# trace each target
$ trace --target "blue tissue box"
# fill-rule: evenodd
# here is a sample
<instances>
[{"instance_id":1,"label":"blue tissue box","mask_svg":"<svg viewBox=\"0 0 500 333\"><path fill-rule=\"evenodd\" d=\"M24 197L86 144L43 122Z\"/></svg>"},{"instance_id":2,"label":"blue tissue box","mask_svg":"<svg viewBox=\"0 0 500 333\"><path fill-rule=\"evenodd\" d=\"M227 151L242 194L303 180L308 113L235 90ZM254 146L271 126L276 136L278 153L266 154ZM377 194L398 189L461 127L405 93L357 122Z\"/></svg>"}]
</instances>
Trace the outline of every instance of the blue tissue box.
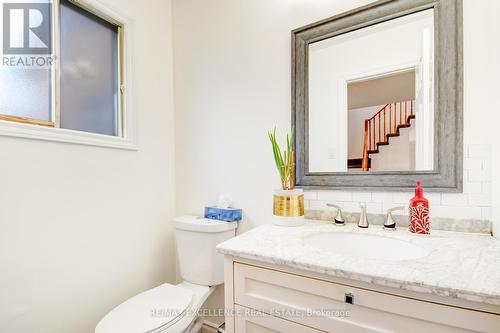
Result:
<instances>
[{"instance_id":1,"label":"blue tissue box","mask_svg":"<svg viewBox=\"0 0 500 333\"><path fill-rule=\"evenodd\" d=\"M240 221L242 218L242 211L241 209L229 208L221 208L213 206L214 207L205 207L204 217L209 219L213 219L227 222L231 222Z\"/></svg>"}]
</instances>

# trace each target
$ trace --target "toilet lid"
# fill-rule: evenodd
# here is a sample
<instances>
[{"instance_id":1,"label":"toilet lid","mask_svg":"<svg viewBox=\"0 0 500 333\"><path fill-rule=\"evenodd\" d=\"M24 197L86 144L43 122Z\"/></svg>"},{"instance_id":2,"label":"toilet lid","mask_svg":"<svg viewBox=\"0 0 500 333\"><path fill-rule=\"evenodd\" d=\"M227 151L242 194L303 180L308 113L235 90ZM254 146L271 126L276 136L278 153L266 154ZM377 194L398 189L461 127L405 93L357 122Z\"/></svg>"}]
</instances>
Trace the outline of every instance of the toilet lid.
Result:
<instances>
[{"instance_id":1,"label":"toilet lid","mask_svg":"<svg viewBox=\"0 0 500 333\"><path fill-rule=\"evenodd\" d=\"M191 290L164 283L163 285L149 290L135 296L116 307L99 322L94 333L144 333L167 327L172 325L184 316L193 299L193 293Z\"/></svg>"}]
</instances>

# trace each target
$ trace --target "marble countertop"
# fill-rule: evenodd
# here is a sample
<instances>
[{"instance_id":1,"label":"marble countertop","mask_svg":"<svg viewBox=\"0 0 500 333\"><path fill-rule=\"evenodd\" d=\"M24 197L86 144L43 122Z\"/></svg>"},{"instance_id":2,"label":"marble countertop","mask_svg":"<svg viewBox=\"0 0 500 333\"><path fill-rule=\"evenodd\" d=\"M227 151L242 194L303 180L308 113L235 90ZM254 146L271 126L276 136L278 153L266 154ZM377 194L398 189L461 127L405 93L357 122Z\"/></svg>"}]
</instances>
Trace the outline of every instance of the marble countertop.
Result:
<instances>
[{"instance_id":1,"label":"marble countertop","mask_svg":"<svg viewBox=\"0 0 500 333\"><path fill-rule=\"evenodd\" d=\"M298 227L282 227L271 225L260 226L222 243L217 246L217 251L224 254L288 267L400 289L431 294L500 306L500 241L488 235L441 231L432 231L431 235L414 235L405 230L387 231L378 226L371 226L367 229L361 229L354 225L339 227L327 222L315 221L308 221L305 225ZM317 233L327 233L330 232L349 232L376 235L408 241L429 251L429 255L418 259L393 261L377 259L368 259L321 250L305 243L304 237ZM366 251L377 251L367 247Z\"/></svg>"}]
</instances>

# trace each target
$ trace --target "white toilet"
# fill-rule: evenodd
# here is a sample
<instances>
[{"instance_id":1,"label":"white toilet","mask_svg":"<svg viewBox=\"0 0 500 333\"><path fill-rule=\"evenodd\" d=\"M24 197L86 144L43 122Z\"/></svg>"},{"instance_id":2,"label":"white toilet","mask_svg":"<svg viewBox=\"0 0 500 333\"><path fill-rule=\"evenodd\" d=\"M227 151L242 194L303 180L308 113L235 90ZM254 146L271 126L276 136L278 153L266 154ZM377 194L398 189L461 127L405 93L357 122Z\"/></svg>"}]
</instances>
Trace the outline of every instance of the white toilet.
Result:
<instances>
[{"instance_id":1,"label":"white toilet","mask_svg":"<svg viewBox=\"0 0 500 333\"><path fill-rule=\"evenodd\" d=\"M201 306L217 285L222 284L224 280L223 267L223 256L215 251L216 245L234 236L237 222L224 222L192 216L182 216L174 219L177 250L180 268L180 275L185 281L177 285L164 284L135 296L119 305L106 315L98 324L95 329L95 333L197 333L201 329L202 321L197 314Z\"/></svg>"}]
</instances>

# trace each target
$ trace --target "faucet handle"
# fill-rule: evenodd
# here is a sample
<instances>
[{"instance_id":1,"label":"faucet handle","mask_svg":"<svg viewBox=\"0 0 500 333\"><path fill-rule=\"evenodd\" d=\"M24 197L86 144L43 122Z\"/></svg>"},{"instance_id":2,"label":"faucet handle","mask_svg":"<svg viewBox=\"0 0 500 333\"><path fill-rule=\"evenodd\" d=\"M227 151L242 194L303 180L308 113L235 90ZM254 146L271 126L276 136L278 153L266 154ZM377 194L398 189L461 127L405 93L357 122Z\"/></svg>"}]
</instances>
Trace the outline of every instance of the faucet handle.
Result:
<instances>
[{"instance_id":1,"label":"faucet handle","mask_svg":"<svg viewBox=\"0 0 500 333\"><path fill-rule=\"evenodd\" d=\"M396 230L396 221L392 215L392 212L401 210L402 211L406 209L406 206L397 206L399 207L394 207L387 210L387 215L386 220L384 224L384 229L389 230Z\"/></svg>"},{"instance_id":2,"label":"faucet handle","mask_svg":"<svg viewBox=\"0 0 500 333\"><path fill-rule=\"evenodd\" d=\"M327 206L330 207L337 209L337 213L335 218L334 219L335 226L336 225L342 226L345 225L345 221L342 215L342 211L340 207L337 205L331 203L327 203Z\"/></svg>"}]
</instances>

